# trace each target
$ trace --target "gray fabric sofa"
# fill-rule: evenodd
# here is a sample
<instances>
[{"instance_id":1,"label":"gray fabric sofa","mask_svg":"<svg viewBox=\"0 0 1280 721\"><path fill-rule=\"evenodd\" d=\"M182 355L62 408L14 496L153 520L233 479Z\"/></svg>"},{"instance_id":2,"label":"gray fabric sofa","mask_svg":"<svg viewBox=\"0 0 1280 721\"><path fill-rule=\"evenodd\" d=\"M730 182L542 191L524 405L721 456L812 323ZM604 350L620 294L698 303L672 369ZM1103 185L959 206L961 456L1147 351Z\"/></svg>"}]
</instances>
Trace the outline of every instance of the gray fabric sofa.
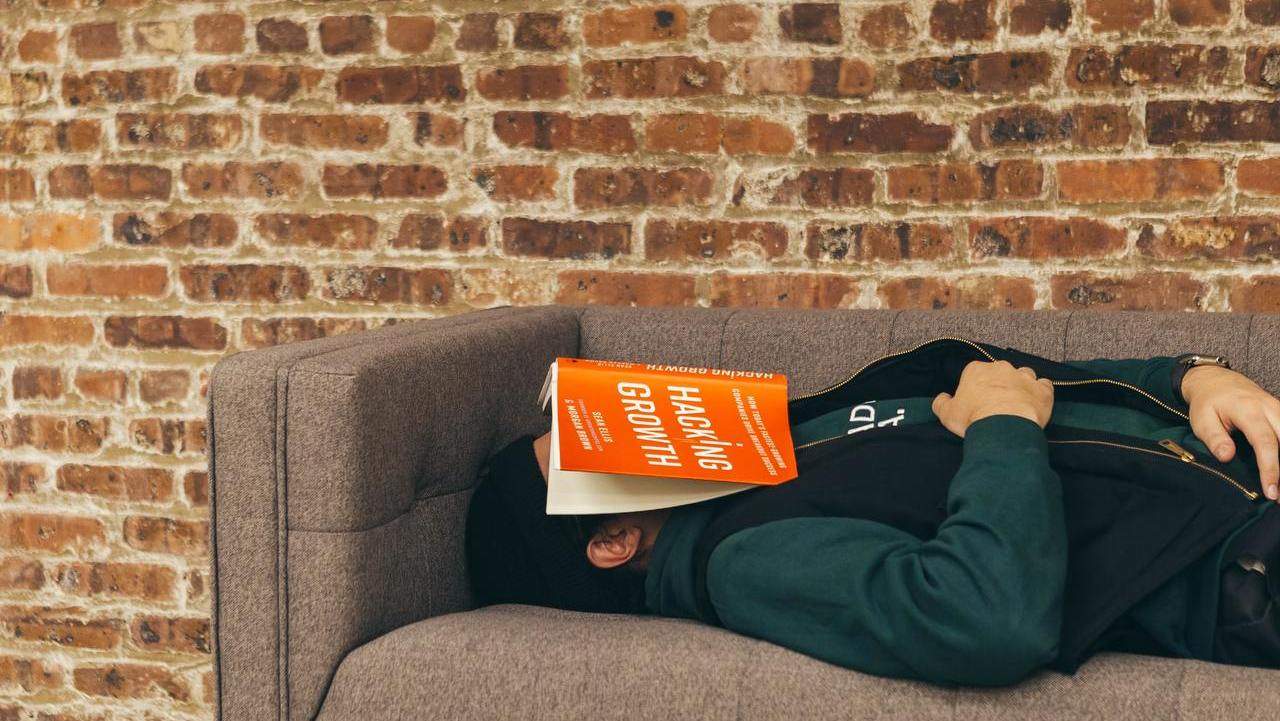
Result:
<instances>
[{"instance_id":1,"label":"gray fabric sofa","mask_svg":"<svg viewBox=\"0 0 1280 721\"><path fill-rule=\"evenodd\" d=\"M1046 671L1010 689L951 689L878 678L832 666L783 648L691 622L648 617L585 614L514 605L471 610L461 543L469 490L485 457L519 435L548 428L534 401L546 368L556 355L777 370L788 374L793 395L824 387L880 356L937 336L961 336L1020 348L1052 358L1135 357L1195 350L1221 352L1275 393L1280 385L1280 315L1041 311L774 310L541 306L498 308L230 356L212 372L209 410L214 524L214 613L219 717L224 721L375 721L383 719L882 719L986 718L1269 719L1280 717L1280 672L1123 654L1101 654L1072 677Z\"/></svg>"}]
</instances>

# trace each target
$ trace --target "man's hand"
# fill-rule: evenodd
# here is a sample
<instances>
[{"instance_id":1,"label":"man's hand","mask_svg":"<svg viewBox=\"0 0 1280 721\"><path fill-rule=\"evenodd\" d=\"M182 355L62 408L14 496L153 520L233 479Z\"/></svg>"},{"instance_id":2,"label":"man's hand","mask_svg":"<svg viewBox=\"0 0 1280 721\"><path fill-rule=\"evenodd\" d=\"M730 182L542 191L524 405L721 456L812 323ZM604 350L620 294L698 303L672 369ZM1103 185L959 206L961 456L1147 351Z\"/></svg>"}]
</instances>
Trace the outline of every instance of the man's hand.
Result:
<instances>
[{"instance_id":1,"label":"man's hand","mask_svg":"<svg viewBox=\"0 0 1280 721\"><path fill-rule=\"evenodd\" d=\"M1190 408L1190 422L1193 432L1220 461L1229 461L1235 454L1235 444L1229 434L1237 429L1244 434L1254 452L1263 489L1269 499L1278 500L1277 486L1280 482L1280 440L1280 401L1244 375L1232 370L1216 366L1197 366L1188 370L1183 377L1181 391Z\"/></svg>"},{"instance_id":2,"label":"man's hand","mask_svg":"<svg viewBox=\"0 0 1280 721\"><path fill-rule=\"evenodd\" d=\"M973 361L967 364L963 370L954 396L944 392L933 398L932 410L943 425L957 435L963 437L968 426L975 421L991 415L1010 414L1025 417L1044 428L1050 418L1053 404L1053 387L1048 379L1037 379L1033 370L1027 367L1016 368L1008 361L1001 360L993 362Z\"/></svg>"}]
</instances>

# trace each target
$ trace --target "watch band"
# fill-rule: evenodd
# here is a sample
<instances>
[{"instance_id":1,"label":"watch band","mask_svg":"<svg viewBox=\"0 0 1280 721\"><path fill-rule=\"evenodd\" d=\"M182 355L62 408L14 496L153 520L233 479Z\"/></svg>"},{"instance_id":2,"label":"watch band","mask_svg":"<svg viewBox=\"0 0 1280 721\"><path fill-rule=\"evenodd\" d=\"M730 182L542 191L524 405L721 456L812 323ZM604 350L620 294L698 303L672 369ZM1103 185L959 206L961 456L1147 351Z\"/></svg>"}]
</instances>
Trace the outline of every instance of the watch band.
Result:
<instances>
[{"instance_id":1,"label":"watch band","mask_svg":"<svg viewBox=\"0 0 1280 721\"><path fill-rule=\"evenodd\" d=\"M1181 390L1182 381L1187 371L1194 367L1202 365L1214 365L1230 369L1230 364L1225 356L1196 353L1185 353L1175 357L1175 363L1171 372L1171 380L1173 391L1177 399L1184 405L1188 404Z\"/></svg>"}]
</instances>

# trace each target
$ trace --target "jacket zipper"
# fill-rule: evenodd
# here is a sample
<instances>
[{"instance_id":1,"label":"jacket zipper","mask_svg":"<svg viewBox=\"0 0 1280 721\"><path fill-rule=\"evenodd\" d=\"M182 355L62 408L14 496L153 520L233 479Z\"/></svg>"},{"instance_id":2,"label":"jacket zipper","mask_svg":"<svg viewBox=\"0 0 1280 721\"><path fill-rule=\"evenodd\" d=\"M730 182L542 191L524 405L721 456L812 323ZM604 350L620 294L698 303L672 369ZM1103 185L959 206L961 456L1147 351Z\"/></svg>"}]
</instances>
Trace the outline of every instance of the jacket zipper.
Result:
<instances>
[{"instance_id":1,"label":"jacket zipper","mask_svg":"<svg viewBox=\"0 0 1280 721\"><path fill-rule=\"evenodd\" d=\"M884 360L911 353L926 345L942 340L949 340L965 343L991 361L996 360L989 352L968 339L950 336L941 336L920 343L909 349L879 357L865 364L843 380L820 390L794 398L791 402L807 399L826 393L850 382L871 366ZM1174 457L1223 479L1251 500L1257 500L1259 494L1249 490L1229 475L1194 460L1194 454L1169 439L1164 439L1158 443L1170 451ZM1189 420L1189 416L1142 389L1131 384L1111 379L1089 379L1073 381L1048 380L1054 385L1070 386L1092 383L1110 383L1136 392L1185 420ZM1169 454L1140 447L1099 440L1047 440L1051 443L1089 443L1112 446L1151 454L1169 458ZM816 440L796 447L796 451L844 436L834 436L830 438Z\"/></svg>"}]
</instances>

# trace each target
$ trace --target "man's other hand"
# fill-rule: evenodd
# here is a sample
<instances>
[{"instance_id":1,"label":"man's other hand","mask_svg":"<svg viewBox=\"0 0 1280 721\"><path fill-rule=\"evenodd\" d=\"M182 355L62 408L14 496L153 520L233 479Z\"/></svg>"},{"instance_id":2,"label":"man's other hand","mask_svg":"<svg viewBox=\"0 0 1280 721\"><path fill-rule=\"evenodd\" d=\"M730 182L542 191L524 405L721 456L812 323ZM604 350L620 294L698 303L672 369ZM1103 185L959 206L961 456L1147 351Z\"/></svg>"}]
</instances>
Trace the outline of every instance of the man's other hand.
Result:
<instances>
[{"instance_id":1,"label":"man's other hand","mask_svg":"<svg viewBox=\"0 0 1280 721\"><path fill-rule=\"evenodd\" d=\"M1241 373L1217 366L1194 366L1183 375L1181 393L1189 405L1190 424L1194 433L1219 460L1225 462L1234 457L1237 448L1229 433L1235 429L1242 432L1254 452L1263 489L1268 499L1277 500L1277 486L1280 482L1280 401Z\"/></svg>"},{"instance_id":2,"label":"man's other hand","mask_svg":"<svg viewBox=\"0 0 1280 721\"><path fill-rule=\"evenodd\" d=\"M963 370L954 396L945 392L937 395L932 404L933 411L943 425L957 435L963 437L968 426L973 422L991 415L1008 414L1025 417L1044 428L1051 415L1054 391L1048 379L1038 379L1034 371L1027 367L1016 368L1008 361L1000 360L995 362L973 361L967 364Z\"/></svg>"}]
</instances>

